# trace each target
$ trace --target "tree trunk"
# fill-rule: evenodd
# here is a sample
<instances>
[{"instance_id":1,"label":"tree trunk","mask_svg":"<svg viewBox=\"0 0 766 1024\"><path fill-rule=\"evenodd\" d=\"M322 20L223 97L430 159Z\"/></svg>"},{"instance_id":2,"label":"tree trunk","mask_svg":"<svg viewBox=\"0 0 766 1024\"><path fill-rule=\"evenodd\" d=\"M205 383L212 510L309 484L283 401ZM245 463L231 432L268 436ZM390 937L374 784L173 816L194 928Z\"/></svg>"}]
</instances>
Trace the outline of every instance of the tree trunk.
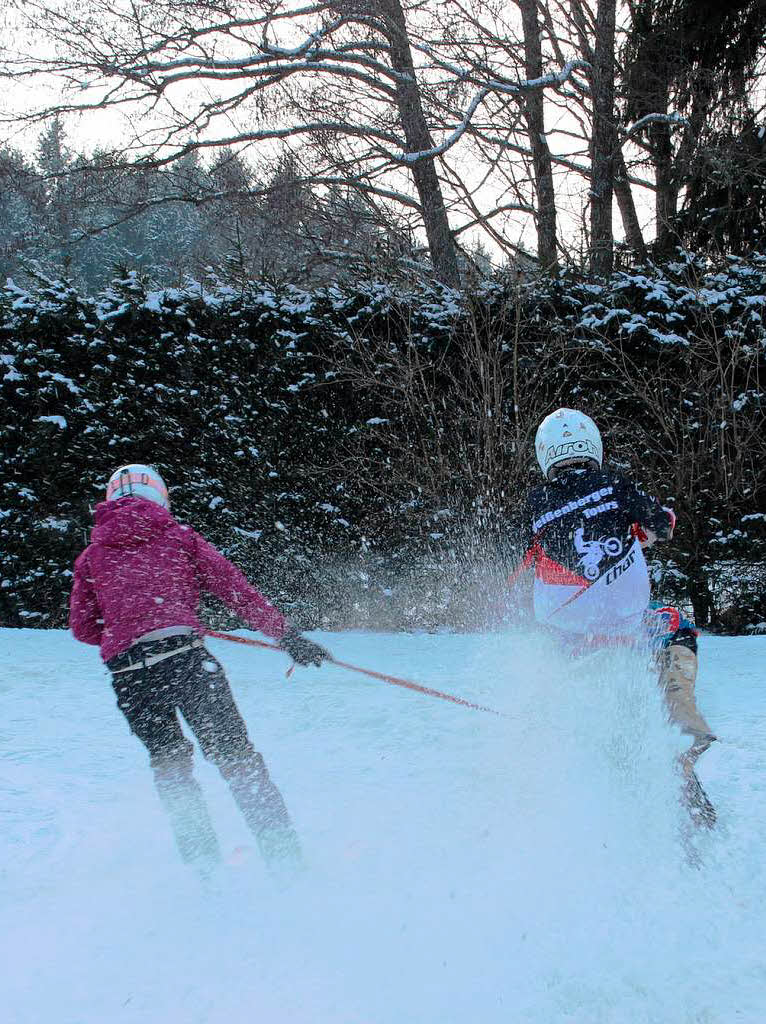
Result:
<instances>
[{"instance_id":1,"label":"tree trunk","mask_svg":"<svg viewBox=\"0 0 766 1024\"><path fill-rule=\"evenodd\" d=\"M606 275L613 269L613 243L612 210L614 179L614 161L617 140L614 110L614 96L615 0L598 0L592 81L593 107L593 129L590 147L592 175L591 186L591 266L594 273Z\"/></svg>"},{"instance_id":2,"label":"tree trunk","mask_svg":"<svg viewBox=\"0 0 766 1024\"><path fill-rule=\"evenodd\" d=\"M399 0L383 0L374 8L383 15L391 49L391 62L395 71L407 76L406 81L397 81L397 104L406 141L406 152L415 153L433 149L433 144L423 110L411 52L404 13ZM456 244L451 232L441 187L433 158L417 160L410 168L419 197L425 229L435 273L439 281L453 287L460 287L460 276Z\"/></svg>"},{"instance_id":3,"label":"tree trunk","mask_svg":"<svg viewBox=\"0 0 766 1024\"><path fill-rule=\"evenodd\" d=\"M671 231L671 224L675 215L675 196L670 125L662 123L653 124L649 132L655 168L656 186L655 211L656 215L656 246L658 253L668 255L672 246Z\"/></svg>"},{"instance_id":4,"label":"tree trunk","mask_svg":"<svg viewBox=\"0 0 766 1024\"><path fill-rule=\"evenodd\" d=\"M658 194L657 207L657 226L658 248L663 255L671 255L674 248L680 241L674 226L678 211L678 203L681 188L688 180L693 156L708 112L711 99L710 89L703 84L695 88L691 111L676 154L673 153L669 126L665 126L666 132L658 142L657 175Z\"/></svg>"},{"instance_id":5,"label":"tree trunk","mask_svg":"<svg viewBox=\"0 0 766 1024\"><path fill-rule=\"evenodd\" d=\"M541 267L545 272L558 270L556 240L556 210L551 158L545 134L544 109L544 90L536 90L527 94L524 108L528 135L532 150L538 210L537 215L538 255ZM521 11L524 37L525 71L527 79L535 79L543 76L540 31L537 15L537 0L517 0Z\"/></svg>"},{"instance_id":6,"label":"tree trunk","mask_svg":"<svg viewBox=\"0 0 766 1024\"><path fill-rule=\"evenodd\" d=\"M705 575L697 570L691 571L688 578L688 591L691 601L696 626L702 627L710 625L715 618L713 601Z\"/></svg>"},{"instance_id":7,"label":"tree trunk","mask_svg":"<svg viewBox=\"0 0 766 1024\"><path fill-rule=\"evenodd\" d=\"M619 207L627 244L641 263L647 260L647 251L637 214L633 195L628 178L628 174L623 153L619 148L615 155L615 163L614 190L617 201Z\"/></svg>"}]
</instances>

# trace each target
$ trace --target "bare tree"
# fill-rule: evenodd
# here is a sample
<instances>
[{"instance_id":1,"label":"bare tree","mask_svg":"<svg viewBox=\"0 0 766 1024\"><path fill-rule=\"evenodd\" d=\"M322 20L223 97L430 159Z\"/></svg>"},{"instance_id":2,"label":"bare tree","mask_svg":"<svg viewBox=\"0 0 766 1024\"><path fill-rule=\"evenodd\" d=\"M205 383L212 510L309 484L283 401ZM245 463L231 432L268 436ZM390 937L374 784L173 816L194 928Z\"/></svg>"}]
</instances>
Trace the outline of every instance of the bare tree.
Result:
<instances>
[{"instance_id":1,"label":"bare tree","mask_svg":"<svg viewBox=\"0 0 766 1024\"><path fill-rule=\"evenodd\" d=\"M649 181L632 182L626 162L623 146L632 133L627 132L619 142L616 139L612 155L612 175L613 189L620 212L627 245L641 263L646 259L646 247L637 212L632 185L639 184L647 189L653 187ZM583 101L589 100L592 94L593 77L597 63L594 40L592 42L593 17L580 0L576 0L571 6L572 19L580 48L584 58L588 61L591 72L589 76L591 85L587 92L583 92ZM549 19L549 31L553 33L553 28ZM590 129L588 133L589 138L594 130Z\"/></svg>"},{"instance_id":2,"label":"bare tree","mask_svg":"<svg viewBox=\"0 0 766 1024\"><path fill-rule=\"evenodd\" d=\"M590 143L591 163L591 267L597 274L609 274L613 265L612 205L614 186L614 156L617 146L614 99L614 65L616 0L598 0L595 27L595 42L591 80L593 111L593 126Z\"/></svg>"},{"instance_id":3,"label":"bare tree","mask_svg":"<svg viewBox=\"0 0 766 1024\"><path fill-rule=\"evenodd\" d=\"M545 132L544 93L537 91L528 94L525 98L525 115L529 140L533 156L538 205L537 212L538 255L542 269L553 270L557 267L556 207L551 156ZM526 76L528 80L540 78L543 72L541 30L537 15L538 5L537 0L518 0L523 26Z\"/></svg>"},{"instance_id":4,"label":"bare tree","mask_svg":"<svg viewBox=\"0 0 766 1024\"><path fill-rule=\"evenodd\" d=\"M502 68L507 82L511 79L510 68L518 67L518 75L528 83L539 81L545 65L565 66L573 51L578 54L572 72L558 88L541 91L518 92L513 102L510 93L494 95L488 105L489 118L475 118L470 127L473 150L488 181L510 199L483 214L476 208L472 212L496 243L512 253L508 238L493 230L490 219L509 210L534 218L541 266L556 266L555 255L573 248L562 244L561 213L570 219L567 235L580 228L573 223L579 197L592 210L594 139L596 122L607 130L598 147L598 171L608 189L610 182L619 204L627 243L639 259L645 259L646 249L636 209L634 188L653 190L655 184L629 170L623 150L633 139L635 125L618 134L613 85L621 69L614 61L614 43L596 52L596 15L585 0L517 0L514 8L487 0L461 0L450 6L460 13L444 20L443 34L451 49L478 80ZM612 62L608 80L612 83L612 100L606 99L609 117L595 114L594 85L600 57ZM608 224L608 217L599 208L598 233ZM610 196L595 205L612 208ZM520 15L521 38L514 21L517 10Z\"/></svg>"},{"instance_id":5,"label":"bare tree","mask_svg":"<svg viewBox=\"0 0 766 1024\"><path fill-rule=\"evenodd\" d=\"M192 152L228 147L250 147L266 163L291 152L308 187L351 187L373 204L395 204L421 219L437 278L448 284L459 283L457 248L449 207L469 209L469 220L481 224L492 218L475 206L476 189L445 157L472 137L472 123L494 96L506 105L541 90L562 88L577 61L534 79L510 78L482 62L455 63L455 50L439 49L440 40L418 35L427 18L420 2L345 0L333 3L239 2L196 0L180 5L173 0L124 5L114 0L86 0L75 8L52 0L12 0L29 36L29 47L4 48L0 76L32 82L52 76L68 87L62 101L26 112L27 122L54 115L126 112L131 135L113 161L124 164L126 155L146 166L160 167ZM500 204L503 209L529 209L529 203ZM19 111L11 111L6 120L19 124ZM544 218L553 210L546 194Z\"/></svg>"},{"instance_id":6,"label":"bare tree","mask_svg":"<svg viewBox=\"0 0 766 1024\"><path fill-rule=\"evenodd\" d=\"M612 260L611 197L618 199L627 245L639 260L647 255L637 210L636 189L656 192L656 220L661 245L677 212L704 123L722 106L722 90L714 85L712 49L697 38L683 43L686 65L673 52L670 14L659 12L648 27L633 24L646 5L618 5L615 0L531 0L453 0L445 6L408 0L343 0L297 3L280 0L156 0L153 4L87 0L74 7L57 0L8 0L21 29L0 42L0 77L23 84L59 82L67 88L59 101L0 114L11 132L21 123L70 114L110 117L123 112L126 137L110 156L113 167L163 167L193 152L247 149L256 182L267 182L279 160L290 159L303 184L312 191L351 190L367 204L373 218L385 224L394 208L428 248L436 278L452 286L460 281L459 239L479 234L512 259L534 224L540 267L553 268L571 246L561 242L579 228L578 208L587 206L594 266L607 273ZM752 19L736 26L746 72L759 46L742 43ZM179 199L156 192L145 198L150 205ZM666 0L668 10L694 8L684 0ZM641 177L640 166L651 166L652 176ZM672 108L683 102L685 119Z\"/></svg>"},{"instance_id":7,"label":"bare tree","mask_svg":"<svg viewBox=\"0 0 766 1024\"><path fill-rule=\"evenodd\" d=\"M408 156L433 152L434 146L425 118L409 41L405 15L399 0L382 0L371 7L383 12L385 30L390 46L390 58L392 66L397 73L396 94L399 116L405 137ZM433 157L429 156L411 163L411 171L418 194L430 252L438 278L444 283L455 286L459 285L460 279L456 247L450 228L443 196Z\"/></svg>"}]
</instances>

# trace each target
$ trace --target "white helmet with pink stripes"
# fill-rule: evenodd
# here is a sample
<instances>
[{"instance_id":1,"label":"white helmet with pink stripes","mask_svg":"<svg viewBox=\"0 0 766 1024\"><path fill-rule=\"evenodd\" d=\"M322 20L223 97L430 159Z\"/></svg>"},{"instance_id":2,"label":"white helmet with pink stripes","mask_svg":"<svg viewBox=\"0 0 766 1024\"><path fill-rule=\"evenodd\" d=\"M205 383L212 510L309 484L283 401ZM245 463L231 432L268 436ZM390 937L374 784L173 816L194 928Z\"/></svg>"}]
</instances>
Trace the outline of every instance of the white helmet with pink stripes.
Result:
<instances>
[{"instance_id":1,"label":"white helmet with pink stripes","mask_svg":"<svg viewBox=\"0 0 766 1024\"><path fill-rule=\"evenodd\" d=\"M169 501L167 488L161 476L153 467L141 464L130 464L117 469L110 478L107 485L106 500L110 501L129 496L136 497L152 501L167 509L169 505Z\"/></svg>"}]
</instances>

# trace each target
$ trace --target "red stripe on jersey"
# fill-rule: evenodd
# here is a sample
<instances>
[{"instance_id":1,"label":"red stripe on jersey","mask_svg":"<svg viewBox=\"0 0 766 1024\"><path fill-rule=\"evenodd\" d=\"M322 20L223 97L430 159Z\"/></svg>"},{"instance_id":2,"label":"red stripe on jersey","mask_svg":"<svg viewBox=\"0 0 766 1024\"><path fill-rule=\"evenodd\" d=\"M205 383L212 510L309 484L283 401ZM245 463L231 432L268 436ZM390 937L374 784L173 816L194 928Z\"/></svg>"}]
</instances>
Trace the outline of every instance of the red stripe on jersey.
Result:
<instances>
[{"instance_id":1,"label":"red stripe on jersey","mask_svg":"<svg viewBox=\"0 0 766 1024\"><path fill-rule=\"evenodd\" d=\"M571 585L582 587L590 586L589 581L547 556L538 544L535 554L535 574L537 579L546 584Z\"/></svg>"}]
</instances>

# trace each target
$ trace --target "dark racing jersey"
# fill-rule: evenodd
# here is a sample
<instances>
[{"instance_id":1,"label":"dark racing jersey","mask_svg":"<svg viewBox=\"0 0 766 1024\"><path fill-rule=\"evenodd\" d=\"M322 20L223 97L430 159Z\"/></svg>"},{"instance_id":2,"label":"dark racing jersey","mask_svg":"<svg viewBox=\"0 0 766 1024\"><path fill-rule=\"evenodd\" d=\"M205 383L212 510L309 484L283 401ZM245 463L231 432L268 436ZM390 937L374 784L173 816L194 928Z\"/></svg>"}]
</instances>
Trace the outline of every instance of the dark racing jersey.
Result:
<instances>
[{"instance_id":1,"label":"dark racing jersey","mask_svg":"<svg viewBox=\"0 0 766 1024\"><path fill-rule=\"evenodd\" d=\"M641 548L636 536L636 526L649 530L659 539L668 539L672 531L673 516L628 478L610 470L593 467L565 470L554 480L533 489L527 496L524 514L523 540L527 551L526 564L535 561L535 612L538 619L567 630L582 632L625 633L632 630L646 607L649 597L648 573Z\"/></svg>"}]
</instances>

